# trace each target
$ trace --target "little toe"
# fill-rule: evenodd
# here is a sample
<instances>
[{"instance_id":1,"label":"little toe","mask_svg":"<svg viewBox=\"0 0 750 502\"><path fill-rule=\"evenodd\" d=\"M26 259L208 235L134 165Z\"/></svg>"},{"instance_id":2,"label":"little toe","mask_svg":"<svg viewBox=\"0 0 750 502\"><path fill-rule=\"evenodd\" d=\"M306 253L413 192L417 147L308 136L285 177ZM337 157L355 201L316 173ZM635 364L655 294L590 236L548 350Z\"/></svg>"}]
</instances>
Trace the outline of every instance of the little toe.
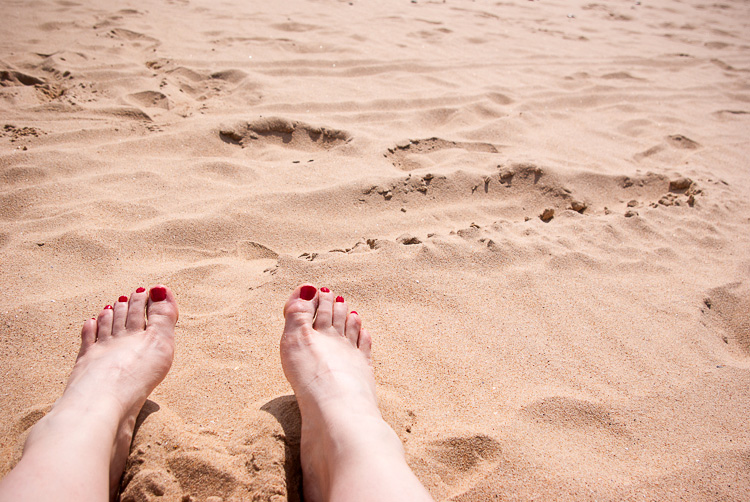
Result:
<instances>
[{"instance_id":1,"label":"little toe","mask_svg":"<svg viewBox=\"0 0 750 502\"><path fill-rule=\"evenodd\" d=\"M285 323L284 334L290 334L306 327L312 329L313 322L319 305L319 295L317 289L313 286L309 284L303 284L295 289L285 304L283 313L285 318Z\"/></svg>"},{"instance_id":2,"label":"little toe","mask_svg":"<svg viewBox=\"0 0 750 502\"><path fill-rule=\"evenodd\" d=\"M131 296L129 301L125 323L125 326L128 331L140 331L144 330L146 326L145 321L146 303L147 305L148 295L145 288L139 287Z\"/></svg>"},{"instance_id":3,"label":"little toe","mask_svg":"<svg viewBox=\"0 0 750 502\"><path fill-rule=\"evenodd\" d=\"M348 311L348 307L343 297L341 296L337 296L334 303L333 310L333 326L340 336L345 336L345 325Z\"/></svg>"},{"instance_id":4,"label":"little toe","mask_svg":"<svg viewBox=\"0 0 750 502\"><path fill-rule=\"evenodd\" d=\"M103 341L109 339L112 335L113 313L113 307L110 305L106 305L97 318L97 341Z\"/></svg>"},{"instance_id":5,"label":"little toe","mask_svg":"<svg viewBox=\"0 0 750 502\"><path fill-rule=\"evenodd\" d=\"M125 296L120 296L118 300L114 305L113 310L113 319L112 336L118 336L126 333L126 321L128 310L128 298Z\"/></svg>"},{"instance_id":6,"label":"little toe","mask_svg":"<svg viewBox=\"0 0 750 502\"><path fill-rule=\"evenodd\" d=\"M368 361L371 361L371 349L372 341L371 336L367 330L361 329L359 333L359 337L357 345L359 349L366 357Z\"/></svg>"},{"instance_id":7,"label":"little toe","mask_svg":"<svg viewBox=\"0 0 750 502\"><path fill-rule=\"evenodd\" d=\"M88 349L91 346L96 342L97 332L97 323L96 318L92 318L84 322L81 332L81 346L77 357L80 358Z\"/></svg>"},{"instance_id":8,"label":"little toe","mask_svg":"<svg viewBox=\"0 0 750 502\"><path fill-rule=\"evenodd\" d=\"M321 287L318 296L319 302L313 326L316 331L322 331L329 330L332 325L334 296L327 287Z\"/></svg>"},{"instance_id":9,"label":"little toe","mask_svg":"<svg viewBox=\"0 0 750 502\"><path fill-rule=\"evenodd\" d=\"M346 336L350 342L356 348L358 343L361 327L361 319L356 311L351 311L346 319L345 332Z\"/></svg>"},{"instance_id":10,"label":"little toe","mask_svg":"<svg viewBox=\"0 0 750 502\"><path fill-rule=\"evenodd\" d=\"M159 332L170 336L172 335L179 316L176 300L170 289L162 285L158 285L150 288L146 314L147 320L146 330L149 330L153 328Z\"/></svg>"}]
</instances>

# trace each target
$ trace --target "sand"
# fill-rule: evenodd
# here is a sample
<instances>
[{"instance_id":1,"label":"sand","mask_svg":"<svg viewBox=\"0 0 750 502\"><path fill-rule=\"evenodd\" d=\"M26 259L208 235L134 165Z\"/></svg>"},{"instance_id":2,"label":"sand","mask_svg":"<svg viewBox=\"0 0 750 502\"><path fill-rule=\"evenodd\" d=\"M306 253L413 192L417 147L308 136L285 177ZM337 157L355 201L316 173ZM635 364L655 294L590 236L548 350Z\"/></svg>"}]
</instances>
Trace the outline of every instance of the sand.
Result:
<instances>
[{"instance_id":1,"label":"sand","mask_svg":"<svg viewBox=\"0 0 750 502\"><path fill-rule=\"evenodd\" d=\"M299 413L277 357L284 301L294 286L306 280L344 296L374 335L374 366L384 415L402 439L411 467L437 500L750 500L750 175L750 9L744 0L540 1L426 0L241 2L237 0L97 1L5 0L0 41L0 340L2 475L17 461L26 431L59 396L75 359L81 323L122 294L160 282L174 288L181 310L174 367L144 410L123 481L122 501L299 500Z\"/></svg>"}]
</instances>

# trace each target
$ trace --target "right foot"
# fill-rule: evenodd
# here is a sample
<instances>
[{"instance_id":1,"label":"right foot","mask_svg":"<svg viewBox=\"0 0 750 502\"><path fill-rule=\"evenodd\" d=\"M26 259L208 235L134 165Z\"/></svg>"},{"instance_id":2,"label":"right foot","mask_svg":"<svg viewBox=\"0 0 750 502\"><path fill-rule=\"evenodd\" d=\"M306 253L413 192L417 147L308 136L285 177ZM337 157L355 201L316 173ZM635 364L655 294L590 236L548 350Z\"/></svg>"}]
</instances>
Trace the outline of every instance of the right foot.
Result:
<instances>
[{"instance_id":1,"label":"right foot","mask_svg":"<svg viewBox=\"0 0 750 502\"><path fill-rule=\"evenodd\" d=\"M302 285L296 289L284 307L285 325L281 343L281 357L283 370L295 393L302 417L301 458L305 499L314 502L329 500L432 500L407 465L401 441L383 419L378 408L371 359L371 338L367 331L362 329L359 314L349 311L345 300L322 287L319 292L312 285Z\"/></svg>"}]
</instances>

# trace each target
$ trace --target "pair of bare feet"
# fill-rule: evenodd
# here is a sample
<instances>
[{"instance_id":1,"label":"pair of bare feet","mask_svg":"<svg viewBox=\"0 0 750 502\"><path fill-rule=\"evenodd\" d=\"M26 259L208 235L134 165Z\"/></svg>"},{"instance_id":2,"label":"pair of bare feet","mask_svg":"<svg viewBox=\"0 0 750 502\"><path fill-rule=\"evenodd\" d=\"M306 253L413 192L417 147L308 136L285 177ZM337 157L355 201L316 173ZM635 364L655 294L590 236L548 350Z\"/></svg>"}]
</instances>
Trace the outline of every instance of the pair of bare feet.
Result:
<instances>
[{"instance_id":1,"label":"pair of bare feet","mask_svg":"<svg viewBox=\"0 0 750 502\"><path fill-rule=\"evenodd\" d=\"M157 285L147 292L143 287L102 310L98 317L85 322L81 334L82 342L78 357L64 392L47 415L36 424L28 436L20 462L0 483L0 501L47 500L103 501L115 497L131 444L135 421L147 397L169 372L174 354L174 331L179 311L172 291ZM329 500L433 500L406 464L401 441L382 418L377 405L371 361L371 339L356 312L350 312L344 299L325 289L306 284L295 289L284 307L285 325L280 347L282 366L298 400L302 418L301 453L305 499L313 502Z\"/></svg>"}]
</instances>

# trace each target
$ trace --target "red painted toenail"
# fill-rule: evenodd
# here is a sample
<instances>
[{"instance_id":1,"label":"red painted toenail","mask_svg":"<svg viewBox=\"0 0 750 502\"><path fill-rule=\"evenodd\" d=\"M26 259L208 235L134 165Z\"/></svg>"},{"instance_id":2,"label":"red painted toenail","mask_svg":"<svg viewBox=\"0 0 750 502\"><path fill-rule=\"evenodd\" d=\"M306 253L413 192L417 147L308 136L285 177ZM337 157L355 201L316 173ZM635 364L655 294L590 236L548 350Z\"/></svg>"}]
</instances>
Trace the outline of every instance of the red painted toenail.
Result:
<instances>
[{"instance_id":1,"label":"red painted toenail","mask_svg":"<svg viewBox=\"0 0 750 502\"><path fill-rule=\"evenodd\" d=\"M91 320L96 320L96 318L94 317L92 317Z\"/></svg>"},{"instance_id":2,"label":"red painted toenail","mask_svg":"<svg viewBox=\"0 0 750 502\"><path fill-rule=\"evenodd\" d=\"M120 296L118 300L120 302L126 302L128 301L128 297L123 295L124 296Z\"/></svg>"},{"instance_id":3,"label":"red painted toenail","mask_svg":"<svg viewBox=\"0 0 750 502\"><path fill-rule=\"evenodd\" d=\"M136 293L141 293L145 292L145 288L141 287L140 287L136 289Z\"/></svg>"},{"instance_id":4,"label":"red painted toenail","mask_svg":"<svg viewBox=\"0 0 750 502\"><path fill-rule=\"evenodd\" d=\"M359 314L355 311L351 311L351 314L357 315Z\"/></svg>"},{"instance_id":5,"label":"red painted toenail","mask_svg":"<svg viewBox=\"0 0 750 502\"><path fill-rule=\"evenodd\" d=\"M341 296L337 296L335 300L335 301L339 303L343 303L344 302L344 298Z\"/></svg>"},{"instance_id":6,"label":"red painted toenail","mask_svg":"<svg viewBox=\"0 0 750 502\"><path fill-rule=\"evenodd\" d=\"M103 308L106 309L112 309L114 308L110 305L107 305Z\"/></svg>"},{"instance_id":7,"label":"red painted toenail","mask_svg":"<svg viewBox=\"0 0 750 502\"><path fill-rule=\"evenodd\" d=\"M153 302L157 302L165 300L166 296L166 288L162 287L155 287L150 290L150 297Z\"/></svg>"},{"instance_id":8,"label":"red painted toenail","mask_svg":"<svg viewBox=\"0 0 750 502\"><path fill-rule=\"evenodd\" d=\"M320 290L321 292L326 293L330 292L330 289L326 287L321 287Z\"/></svg>"},{"instance_id":9,"label":"red painted toenail","mask_svg":"<svg viewBox=\"0 0 750 502\"><path fill-rule=\"evenodd\" d=\"M306 285L301 288L300 293L300 297L304 300L308 301L312 300L315 296L317 289L313 286Z\"/></svg>"}]
</instances>

